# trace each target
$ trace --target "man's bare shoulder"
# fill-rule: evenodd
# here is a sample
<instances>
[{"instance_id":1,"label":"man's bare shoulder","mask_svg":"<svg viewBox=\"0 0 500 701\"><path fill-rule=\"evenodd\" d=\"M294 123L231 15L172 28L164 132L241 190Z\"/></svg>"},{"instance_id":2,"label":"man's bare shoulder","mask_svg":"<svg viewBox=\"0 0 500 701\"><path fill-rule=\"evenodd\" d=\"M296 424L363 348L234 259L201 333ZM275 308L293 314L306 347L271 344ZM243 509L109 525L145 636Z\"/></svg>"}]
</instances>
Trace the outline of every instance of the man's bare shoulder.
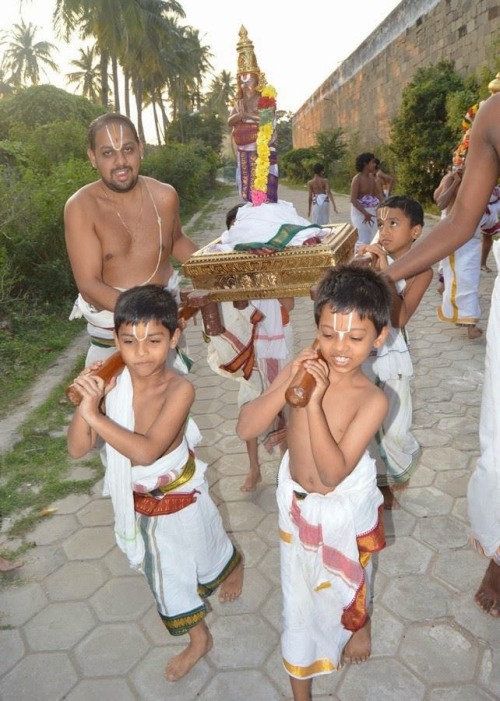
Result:
<instances>
[{"instance_id":1,"label":"man's bare shoulder","mask_svg":"<svg viewBox=\"0 0 500 701\"><path fill-rule=\"evenodd\" d=\"M67 201L65 207L70 208L75 205L83 205L96 198L99 192L101 185L100 186L101 181L95 181L82 187L70 196Z\"/></svg>"},{"instance_id":2,"label":"man's bare shoulder","mask_svg":"<svg viewBox=\"0 0 500 701\"><path fill-rule=\"evenodd\" d=\"M150 177L148 176L141 176L142 180L152 194L158 196L163 199L177 199L177 192L175 188L171 185Z\"/></svg>"}]
</instances>

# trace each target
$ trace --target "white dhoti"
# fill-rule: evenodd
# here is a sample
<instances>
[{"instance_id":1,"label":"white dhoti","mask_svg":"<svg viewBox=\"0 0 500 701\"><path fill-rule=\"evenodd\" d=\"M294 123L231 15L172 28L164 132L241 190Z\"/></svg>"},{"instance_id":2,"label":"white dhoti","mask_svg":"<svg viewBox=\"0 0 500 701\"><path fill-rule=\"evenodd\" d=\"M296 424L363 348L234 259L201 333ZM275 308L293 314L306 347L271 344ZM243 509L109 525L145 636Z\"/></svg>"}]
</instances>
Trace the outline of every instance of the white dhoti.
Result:
<instances>
[{"instance_id":1,"label":"white dhoti","mask_svg":"<svg viewBox=\"0 0 500 701\"><path fill-rule=\"evenodd\" d=\"M481 454L468 486L468 508L473 537L479 550L496 561L500 566L500 276L497 275L492 296L490 313L487 330L485 368L479 429L480 448ZM494 241L493 248L497 269L500 270L500 241Z\"/></svg>"},{"instance_id":2,"label":"white dhoti","mask_svg":"<svg viewBox=\"0 0 500 701\"><path fill-rule=\"evenodd\" d=\"M481 252L481 231L478 227L473 237L449 256L442 260L442 272L444 279L444 291L441 304L437 311L440 320L457 324L474 325L479 321L481 313L479 301L480 268Z\"/></svg>"},{"instance_id":3,"label":"white dhoti","mask_svg":"<svg viewBox=\"0 0 500 701\"><path fill-rule=\"evenodd\" d=\"M319 226L327 225L329 222L329 202L327 194L318 194L313 196L311 212L311 222Z\"/></svg>"},{"instance_id":4,"label":"white dhoti","mask_svg":"<svg viewBox=\"0 0 500 701\"><path fill-rule=\"evenodd\" d=\"M195 422L189 418L183 442L174 450L148 466L131 466L130 460L106 444L107 464L103 494L111 496L115 517L115 535L118 546L127 556L131 566L144 572L156 601L158 612L168 631L173 635L181 635L197 624L206 616L207 608L204 601L241 562L241 557L227 536L219 512L209 495L205 475L207 465L194 457L193 448L202 439ZM133 393L129 371L125 368L119 377L116 386L106 397L106 411L108 416L122 426L133 431L134 421L132 405ZM151 516L136 512L134 505L134 493L161 507L163 501L188 498L190 504L172 513Z\"/></svg>"},{"instance_id":5,"label":"white dhoti","mask_svg":"<svg viewBox=\"0 0 500 701\"><path fill-rule=\"evenodd\" d=\"M214 372L239 382L238 403L239 407L261 395L269 386L289 360L293 346L293 335L291 323L283 323L281 306L277 300L252 300L244 310L235 309L231 302L220 303L221 314L225 330L222 334L210 338L207 354L208 363ZM260 440L270 453L276 445L284 444L286 438L286 422L284 413L280 412Z\"/></svg>"},{"instance_id":6,"label":"white dhoti","mask_svg":"<svg viewBox=\"0 0 500 701\"><path fill-rule=\"evenodd\" d=\"M301 486L291 479L287 452L280 465L277 493L279 512L281 567L281 581L284 611L283 617L282 652L284 666L290 676L303 679L331 672L340 665L343 650L353 632L365 625L369 601L369 587L367 567L372 553L381 550L385 544L380 512L383 498L376 485L374 462L366 452L354 471L333 491L326 495L314 493L306 494Z\"/></svg>"},{"instance_id":7,"label":"white dhoti","mask_svg":"<svg viewBox=\"0 0 500 701\"><path fill-rule=\"evenodd\" d=\"M370 453L376 461L378 486L402 485L408 481L416 468L421 447L411 432L412 422L412 399L410 382L413 375L413 367L404 330L389 326L389 333L387 339L374 356L370 356L363 365L363 370L385 393L389 401L388 412L381 426L369 447ZM396 288L400 294L406 286L405 281L399 281Z\"/></svg>"},{"instance_id":8,"label":"white dhoti","mask_svg":"<svg viewBox=\"0 0 500 701\"><path fill-rule=\"evenodd\" d=\"M373 215L372 223L365 222L365 215L351 204L351 224L357 229L358 237L357 244L370 244L377 232L376 212L379 201L377 197L366 195L359 199L359 202L369 214Z\"/></svg>"}]
</instances>

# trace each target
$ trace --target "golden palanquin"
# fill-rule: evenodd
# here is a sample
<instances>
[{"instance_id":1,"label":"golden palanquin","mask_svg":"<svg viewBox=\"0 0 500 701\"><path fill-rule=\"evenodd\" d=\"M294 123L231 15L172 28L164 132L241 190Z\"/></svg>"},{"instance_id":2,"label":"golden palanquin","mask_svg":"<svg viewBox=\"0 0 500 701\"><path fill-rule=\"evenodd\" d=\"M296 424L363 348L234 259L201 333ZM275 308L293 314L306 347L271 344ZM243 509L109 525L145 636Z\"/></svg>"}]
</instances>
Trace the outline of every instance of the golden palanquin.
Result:
<instances>
[{"instance_id":1,"label":"golden palanquin","mask_svg":"<svg viewBox=\"0 0 500 701\"><path fill-rule=\"evenodd\" d=\"M321 243L304 246L291 246L268 255L260 255L250 252L235 251L227 253L212 250L221 239L215 240L191 256L183 266L184 273L191 281L194 289L208 292L212 301L237 301L283 297L309 296L311 287L319 281L330 267L349 260L353 257L357 231L351 224L343 223L327 226L333 231L324 236Z\"/></svg>"}]
</instances>

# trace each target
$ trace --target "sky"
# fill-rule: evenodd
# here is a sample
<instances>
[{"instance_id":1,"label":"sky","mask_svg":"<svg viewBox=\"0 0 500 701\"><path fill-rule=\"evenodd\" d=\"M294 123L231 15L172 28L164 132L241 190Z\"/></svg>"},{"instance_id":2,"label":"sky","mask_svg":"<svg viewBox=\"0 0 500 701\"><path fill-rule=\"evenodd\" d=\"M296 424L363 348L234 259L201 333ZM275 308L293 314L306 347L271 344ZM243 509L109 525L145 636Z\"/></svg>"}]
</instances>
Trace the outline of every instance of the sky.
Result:
<instances>
[{"instance_id":1,"label":"sky","mask_svg":"<svg viewBox=\"0 0 500 701\"><path fill-rule=\"evenodd\" d=\"M267 81L276 88L278 109L295 113L342 61L346 59L388 15L399 4L400 0L347 0L343 2L332 0L314 0L309 8L307 3L295 3L290 0L255 0L240 3L227 0L179 0L187 16L182 22L199 30L202 43L209 46L213 55L211 61L216 75L225 69L235 75L237 54L236 47L240 26L244 25L253 44L260 69L266 74ZM68 62L78 57L78 40L73 41L70 47L59 42L53 34L51 20L56 0L3 0L0 20L0 30L8 30L22 17L40 28L35 39L59 44L61 48L55 59L61 66L61 74L50 76L50 82L64 89L69 89L63 75L71 70Z\"/></svg>"}]
</instances>

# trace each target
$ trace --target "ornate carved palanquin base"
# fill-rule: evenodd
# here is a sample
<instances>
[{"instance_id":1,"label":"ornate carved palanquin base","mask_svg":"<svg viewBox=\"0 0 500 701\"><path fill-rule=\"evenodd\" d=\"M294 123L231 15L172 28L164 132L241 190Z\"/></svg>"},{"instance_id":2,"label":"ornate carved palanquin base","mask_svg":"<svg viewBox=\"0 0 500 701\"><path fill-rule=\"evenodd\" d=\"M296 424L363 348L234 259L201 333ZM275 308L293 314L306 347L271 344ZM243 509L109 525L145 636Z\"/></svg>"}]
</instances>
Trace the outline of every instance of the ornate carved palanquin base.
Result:
<instances>
[{"instance_id":1,"label":"ornate carved palanquin base","mask_svg":"<svg viewBox=\"0 0 500 701\"><path fill-rule=\"evenodd\" d=\"M211 301L236 301L254 299L309 296L311 287L319 281L330 267L349 260L353 257L357 233L355 228L348 223L327 226L333 231L324 237L321 243L313 245L296 247L291 246L268 255L259 255L249 252L235 252L223 253L213 250L219 239L212 242L192 255L183 266L184 275L189 278L194 289L208 291Z\"/></svg>"}]
</instances>

